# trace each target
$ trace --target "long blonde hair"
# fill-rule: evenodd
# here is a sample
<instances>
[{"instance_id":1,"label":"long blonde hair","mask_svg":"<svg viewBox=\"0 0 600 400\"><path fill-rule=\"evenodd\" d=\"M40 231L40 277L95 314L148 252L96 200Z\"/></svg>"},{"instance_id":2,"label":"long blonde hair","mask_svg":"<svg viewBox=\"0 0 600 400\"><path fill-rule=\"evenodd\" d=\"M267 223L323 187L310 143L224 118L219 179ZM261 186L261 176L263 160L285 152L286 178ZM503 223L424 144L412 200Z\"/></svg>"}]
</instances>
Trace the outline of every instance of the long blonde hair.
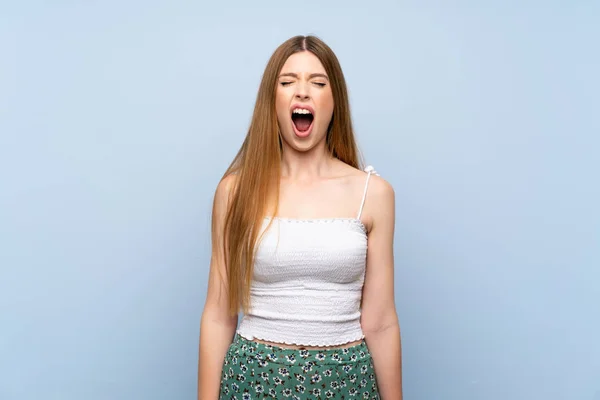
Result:
<instances>
[{"instance_id":1,"label":"long blonde hair","mask_svg":"<svg viewBox=\"0 0 600 400\"><path fill-rule=\"evenodd\" d=\"M275 51L268 62L261 81L249 129L241 147L222 178L236 173L235 185L232 189L224 225L223 238L229 295L230 313L235 316L241 308L246 313L250 306L250 286L252 278L255 250L267 211L272 211L276 216L279 196L281 154L282 150L275 105L278 76L286 60L294 53L308 51L315 55L321 62L329 78L334 101L334 110L326 137L327 148L332 156L356 168L361 167L351 119L347 88L344 76L339 62L333 51L321 40L314 36L295 36L282 43ZM213 235L215 235L215 223L213 219ZM276 209L268 210L269 205L273 205Z\"/></svg>"}]
</instances>

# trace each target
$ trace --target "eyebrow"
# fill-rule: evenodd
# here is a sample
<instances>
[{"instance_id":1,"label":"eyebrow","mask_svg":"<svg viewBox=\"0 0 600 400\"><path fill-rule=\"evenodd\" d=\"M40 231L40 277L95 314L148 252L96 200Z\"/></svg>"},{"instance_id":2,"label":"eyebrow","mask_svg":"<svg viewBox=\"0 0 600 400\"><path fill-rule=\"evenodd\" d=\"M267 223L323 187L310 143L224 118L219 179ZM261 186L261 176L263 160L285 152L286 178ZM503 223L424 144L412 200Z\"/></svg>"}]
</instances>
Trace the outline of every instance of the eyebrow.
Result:
<instances>
[{"instance_id":1,"label":"eyebrow","mask_svg":"<svg viewBox=\"0 0 600 400\"><path fill-rule=\"evenodd\" d=\"M309 79L316 78L314 77L319 77L329 80L327 75L322 73L314 73L309 75ZM290 72L288 73L283 73L279 75L280 78L286 76L297 78L298 78L298 74Z\"/></svg>"}]
</instances>

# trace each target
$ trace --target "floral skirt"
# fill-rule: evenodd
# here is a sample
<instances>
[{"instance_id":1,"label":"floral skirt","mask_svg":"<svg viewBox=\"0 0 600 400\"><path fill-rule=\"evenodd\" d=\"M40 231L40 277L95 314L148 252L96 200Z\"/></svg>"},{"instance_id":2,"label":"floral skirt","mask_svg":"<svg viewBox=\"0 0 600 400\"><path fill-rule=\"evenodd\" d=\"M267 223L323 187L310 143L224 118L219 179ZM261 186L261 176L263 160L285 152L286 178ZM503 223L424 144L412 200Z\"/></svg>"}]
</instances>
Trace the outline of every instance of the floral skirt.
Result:
<instances>
[{"instance_id":1,"label":"floral skirt","mask_svg":"<svg viewBox=\"0 0 600 400\"><path fill-rule=\"evenodd\" d=\"M350 348L318 350L310 350L288 349L250 341L236 334L235 338L228 350L224 360L220 390L220 399L235 399L244 400L270 398L279 399L379 399L379 395L371 356L364 341Z\"/></svg>"}]
</instances>

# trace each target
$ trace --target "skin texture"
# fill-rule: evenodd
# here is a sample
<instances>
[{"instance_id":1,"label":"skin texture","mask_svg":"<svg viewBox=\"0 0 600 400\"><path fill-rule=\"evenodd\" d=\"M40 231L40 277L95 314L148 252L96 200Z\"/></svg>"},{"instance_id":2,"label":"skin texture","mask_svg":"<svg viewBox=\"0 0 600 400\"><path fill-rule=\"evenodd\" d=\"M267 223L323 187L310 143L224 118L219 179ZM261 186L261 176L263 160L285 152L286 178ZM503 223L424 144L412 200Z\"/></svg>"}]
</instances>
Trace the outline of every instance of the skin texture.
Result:
<instances>
[{"instance_id":1,"label":"skin texture","mask_svg":"<svg viewBox=\"0 0 600 400\"><path fill-rule=\"evenodd\" d=\"M365 185L366 173L337 160L328 152L326 142L327 130L333 114L334 104L331 88L324 69L319 59L310 52L304 51L290 56L279 74L275 103L282 144L281 177L278 210L278 216L293 218L353 218L357 216ZM365 282L363 290L361 323L367 345L372 356L381 399L402 399L402 377L400 331L394 300L394 257L393 250L395 215L395 195L392 186L381 177L372 174L361 219L367 230L368 250ZM216 234L213 238L213 247L206 304L202 319L199 376L199 400L216 399L218 395L221 369L225 353L235 333L237 318L228 317L227 283L222 277L226 275L226 267L219 246L223 239ZM300 138L293 130L291 111L295 103L314 109L314 119L311 134ZM231 175L221 182L216 191L213 212L217 227L222 225L229 192L235 176ZM271 343L282 347L301 348L297 346ZM355 342L338 347L352 346Z\"/></svg>"},{"instance_id":2,"label":"skin texture","mask_svg":"<svg viewBox=\"0 0 600 400\"><path fill-rule=\"evenodd\" d=\"M212 254L211 258L207 292L204 309L201 320L199 352L199 366L198 399L206 400L218 398L222 366L226 352L233 339L237 325L237 317L230 316L227 293L226 268L222 246L223 235L218 233L212 237ZM216 190L213 207L213 216L218 232L222 230L228 199L233 183L233 177L229 177L220 182Z\"/></svg>"},{"instance_id":3,"label":"skin texture","mask_svg":"<svg viewBox=\"0 0 600 400\"><path fill-rule=\"evenodd\" d=\"M276 97L276 110L281 136L287 147L287 152L305 153L324 143L328 126L333 114L334 99L326 72L318 58L310 52L302 52L291 55L284 65L279 76ZM312 132L308 138L299 138L294 132L291 112L293 105L308 106L315 110Z\"/></svg>"}]
</instances>

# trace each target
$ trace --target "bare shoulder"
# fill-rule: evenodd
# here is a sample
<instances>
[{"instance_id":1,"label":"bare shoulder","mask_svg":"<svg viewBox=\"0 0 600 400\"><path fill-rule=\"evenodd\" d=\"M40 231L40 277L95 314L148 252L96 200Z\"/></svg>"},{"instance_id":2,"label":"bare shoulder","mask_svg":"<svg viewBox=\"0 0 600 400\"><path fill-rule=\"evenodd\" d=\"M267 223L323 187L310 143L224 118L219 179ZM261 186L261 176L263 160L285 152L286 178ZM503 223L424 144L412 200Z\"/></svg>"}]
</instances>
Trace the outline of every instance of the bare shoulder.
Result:
<instances>
[{"instance_id":1,"label":"bare shoulder","mask_svg":"<svg viewBox=\"0 0 600 400\"><path fill-rule=\"evenodd\" d=\"M378 175L372 174L369 185L369 189L367 193L367 197L371 202L376 203L389 203L389 201L394 200L395 192L393 187L390 182Z\"/></svg>"},{"instance_id":2,"label":"bare shoulder","mask_svg":"<svg viewBox=\"0 0 600 400\"><path fill-rule=\"evenodd\" d=\"M235 186L238 177L234 174L230 174L221 179L216 188L215 195L218 198L227 198L233 190Z\"/></svg>"},{"instance_id":3,"label":"bare shoulder","mask_svg":"<svg viewBox=\"0 0 600 400\"><path fill-rule=\"evenodd\" d=\"M368 192L367 197L372 201L377 201L377 199L384 200L394 196L394 190L391 184L385 179L377 174L377 172L373 169L369 182ZM351 176L356 185L363 188L368 174L368 170L363 170L344 164L344 167L348 175Z\"/></svg>"},{"instance_id":4,"label":"bare shoulder","mask_svg":"<svg viewBox=\"0 0 600 400\"><path fill-rule=\"evenodd\" d=\"M394 199L394 190L391 184L385 179L373 171L369 181L367 195L367 200L371 203L388 202ZM368 172L364 171L341 162L340 163L340 170L342 174L348 177L348 182L353 186L356 191L362 191L366 182Z\"/></svg>"},{"instance_id":5,"label":"bare shoulder","mask_svg":"<svg viewBox=\"0 0 600 400\"><path fill-rule=\"evenodd\" d=\"M237 175L231 174L224 177L218 184L215 191L214 200L214 209L216 213L220 214L224 212L227 208L232 193L235 187L237 180Z\"/></svg>"},{"instance_id":6,"label":"bare shoulder","mask_svg":"<svg viewBox=\"0 0 600 400\"><path fill-rule=\"evenodd\" d=\"M370 231L377 226L394 225L395 213L395 191L391 183L384 178L372 172L368 185L363 213Z\"/></svg>"}]
</instances>

